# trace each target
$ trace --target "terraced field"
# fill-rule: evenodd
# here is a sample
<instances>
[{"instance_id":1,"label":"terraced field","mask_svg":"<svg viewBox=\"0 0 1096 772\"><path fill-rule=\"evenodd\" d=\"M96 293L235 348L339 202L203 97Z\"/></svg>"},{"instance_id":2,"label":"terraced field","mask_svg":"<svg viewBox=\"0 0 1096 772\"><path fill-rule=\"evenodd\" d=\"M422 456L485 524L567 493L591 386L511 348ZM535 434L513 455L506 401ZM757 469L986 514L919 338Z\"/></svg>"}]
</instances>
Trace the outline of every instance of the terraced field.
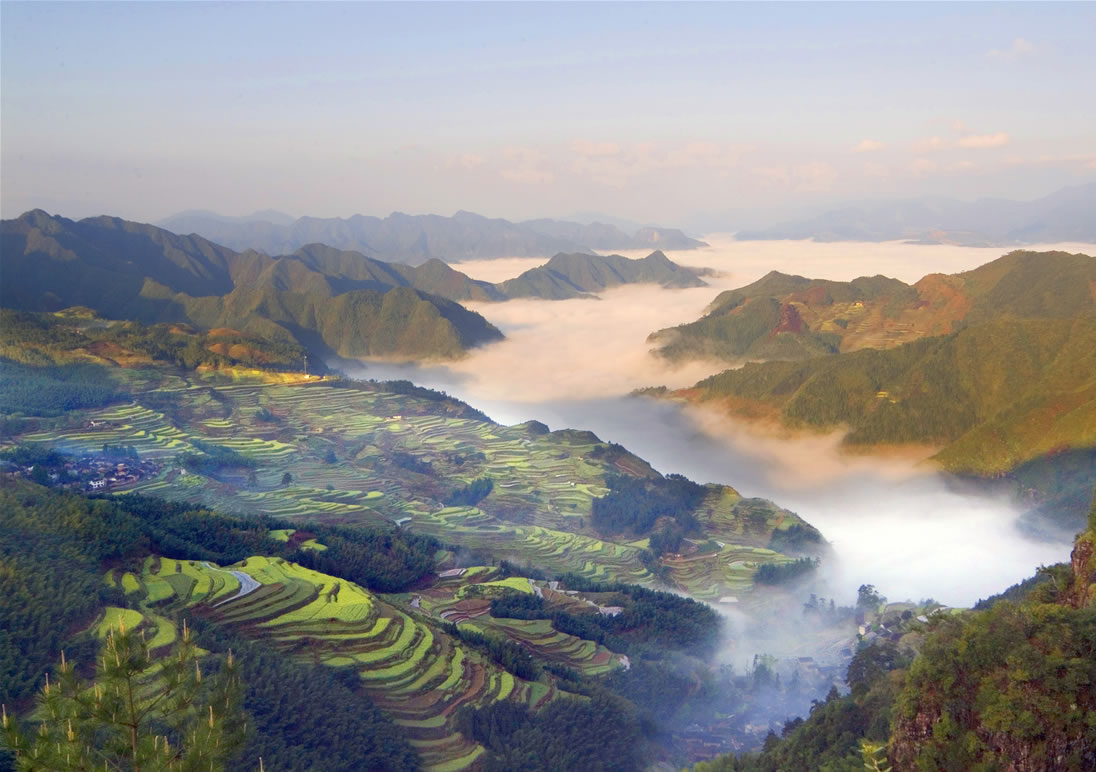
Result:
<instances>
[{"instance_id":1,"label":"terraced field","mask_svg":"<svg viewBox=\"0 0 1096 772\"><path fill-rule=\"evenodd\" d=\"M602 645L555 630L549 620L496 619L489 614L490 597L506 591L534 593L563 607L580 608L594 605L581 599L553 591L548 583L521 577L498 578L498 570L490 567L474 567L446 572L432 586L410 598L410 602L417 602L423 612L447 621L471 627L485 633L500 635L529 649L539 661L565 665L589 676L602 675L628 661ZM478 592L469 592L474 587Z\"/></svg>"},{"instance_id":2,"label":"terraced field","mask_svg":"<svg viewBox=\"0 0 1096 772\"><path fill-rule=\"evenodd\" d=\"M586 431L550 431L535 422L507 427L483 419L458 403L390 392L368 386L341 388L333 384L233 383L211 387L203 378L174 378L171 390L156 392L154 402L138 393L134 403L74 414L67 428L25 435L19 441L46 444L78 455L98 453L105 444L135 447L142 458L162 463L160 474L143 480L129 490L183 500L227 512L259 513L301 521L374 524L397 523L465 548L486 550L520 564L532 564L550 572L575 572L593 579L646 583L653 579L638 557L646 542L608 541L595 532L589 521L593 500L607 493L606 474L655 474L645 462L621 449L608 446ZM756 564L787 559L765 548L773 531L803 521L767 502L743 501L732 488L713 486L696 515L710 539L724 545L717 551L665 559L676 587L707 599L749 592ZM215 474L198 474L182 466L179 456L215 445L247 458L252 468L223 468ZM448 507L443 503L453 492L482 477L492 480L493 490L474 507Z\"/></svg>"},{"instance_id":3,"label":"terraced field","mask_svg":"<svg viewBox=\"0 0 1096 772\"><path fill-rule=\"evenodd\" d=\"M458 770L466 768L485 751L453 730L453 714L461 705L482 705L509 698L537 708L561 694L547 677L536 683L516 678L479 652L457 642L442 631L430 612L396 604L351 583L278 559L253 557L229 567L163 558L149 558L140 577L128 595L142 610L108 609L101 626L116 624L119 614L129 626L144 622L152 633L153 647L166 646L174 640L175 627L167 618L179 612L197 613L255 640L262 640L296 661L355 669L372 698L402 726L430 770ZM535 625L530 630L513 635L514 640L533 639L536 652L558 653L557 661L581 661L589 648L590 659L606 660L612 655L586 640L554 641L551 631ZM260 585L255 591L241 596L239 583L230 571L242 572ZM107 581L122 582L122 578L110 576Z\"/></svg>"}]
</instances>

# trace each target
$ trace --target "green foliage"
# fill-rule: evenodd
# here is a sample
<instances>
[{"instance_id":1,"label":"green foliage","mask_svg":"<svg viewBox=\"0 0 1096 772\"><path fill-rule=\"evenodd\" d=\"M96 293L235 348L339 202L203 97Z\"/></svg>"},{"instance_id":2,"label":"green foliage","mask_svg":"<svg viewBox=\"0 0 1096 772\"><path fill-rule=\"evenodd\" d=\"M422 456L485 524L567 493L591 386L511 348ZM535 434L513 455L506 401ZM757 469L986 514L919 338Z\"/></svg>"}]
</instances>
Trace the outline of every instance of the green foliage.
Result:
<instances>
[{"instance_id":1,"label":"green foliage","mask_svg":"<svg viewBox=\"0 0 1096 772\"><path fill-rule=\"evenodd\" d=\"M886 602L886 598L879 593L873 585L865 584L858 587L857 608L863 610L874 610Z\"/></svg>"},{"instance_id":2,"label":"green foliage","mask_svg":"<svg viewBox=\"0 0 1096 772\"><path fill-rule=\"evenodd\" d=\"M299 549L286 555L287 559L317 571L340 576L370 589L381 592L402 592L434 571L434 555L442 545L432 537L398 529L309 525L308 530L316 540L326 546L326 550Z\"/></svg>"},{"instance_id":3,"label":"green foliage","mask_svg":"<svg viewBox=\"0 0 1096 772\"><path fill-rule=\"evenodd\" d=\"M795 523L786 528L773 530L768 547L775 551L792 555L804 552L815 552L825 544L825 540L817 529L805 523Z\"/></svg>"},{"instance_id":4,"label":"green foliage","mask_svg":"<svg viewBox=\"0 0 1096 772\"><path fill-rule=\"evenodd\" d=\"M560 577L566 587L586 593L612 593L611 597L601 603L622 607L621 613L611 616L598 613L575 613L548 606L538 596L525 593L507 593L491 602L492 616L522 619L549 619L557 630L603 644L615 651L637 653L651 649L680 651L703 656L710 653L718 641L721 622L717 613L705 604L671 593L647 589L636 585L595 583L571 573Z\"/></svg>"},{"instance_id":5,"label":"green foliage","mask_svg":"<svg viewBox=\"0 0 1096 772\"><path fill-rule=\"evenodd\" d=\"M886 757L886 747L885 745L863 740L860 747L865 769L875 772L891 772L891 767L887 764Z\"/></svg>"},{"instance_id":6,"label":"green foliage","mask_svg":"<svg viewBox=\"0 0 1096 772\"><path fill-rule=\"evenodd\" d=\"M475 480L459 489L453 491L446 496L443 503L447 506L475 506L492 492L495 484L491 478L486 477Z\"/></svg>"},{"instance_id":7,"label":"green foliage","mask_svg":"<svg viewBox=\"0 0 1096 772\"><path fill-rule=\"evenodd\" d=\"M528 650L519 644L501 637L482 633L477 630L467 627L462 628L455 624L447 623L442 626L447 633L467 645L485 653L499 666L520 678L531 681L537 680L541 673L541 667L536 663Z\"/></svg>"},{"instance_id":8,"label":"green foliage","mask_svg":"<svg viewBox=\"0 0 1096 772\"><path fill-rule=\"evenodd\" d=\"M1019 604L1003 601L967 619L944 619L924 644L898 700L891 760L901 768L966 769L1000 767L1022 757L1034 768L1084 769L1096 766L1096 656L1096 608L1075 609L1055 604L1035 603Z\"/></svg>"},{"instance_id":9,"label":"green foliage","mask_svg":"<svg viewBox=\"0 0 1096 772\"><path fill-rule=\"evenodd\" d=\"M980 611L988 609L1000 601L1006 601L1019 602L1029 597L1035 589L1051 581L1051 572L1045 568L1039 570L1036 574L1013 585L1001 592L978 601L973 608ZM1060 563L1059 569L1065 569L1064 565Z\"/></svg>"},{"instance_id":10,"label":"green foliage","mask_svg":"<svg viewBox=\"0 0 1096 772\"><path fill-rule=\"evenodd\" d=\"M481 709L463 708L458 714L457 725L462 734L483 744L490 752L483 765L486 772L569 772L580 769L595 772L640 769L643 765L643 736L639 720L628 704L608 695L599 695L587 701L565 699L557 700L534 714L528 708L509 702L499 702Z\"/></svg>"},{"instance_id":11,"label":"green foliage","mask_svg":"<svg viewBox=\"0 0 1096 772\"><path fill-rule=\"evenodd\" d=\"M819 560L810 558L801 558L790 562L782 563L767 563L760 565L754 576L755 581L762 584L773 585L786 583L811 573L818 568Z\"/></svg>"},{"instance_id":12,"label":"green foliage","mask_svg":"<svg viewBox=\"0 0 1096 772\"><path fill-rule=\"evenodd\" d=\"M48 680L40 693L35 714L40 723L33 737L24 736L17 718L4 714L7 745L15 754L17 768L29 772L79 772L96 769L197 772L215 772L226 768L226 760L243 740L245 721L239 700L241 688L234 657L230 652L221 664L216 678L203 680L199 653L185 624L177 644L167 657L153 658L143 633L121 626L109 629L92 683L83 683L72 662L62 657L55 681Z\"/></svg>"},{"instance_id":13,"label":"green foliage","mask_svg":"<svg viewBox=\"0 0 1096 772\"><path fill-rule=\"evenodd\" d=\"M968 614L934 616L912 662L908 651L884 640L861 648L850 663L847 679L853 691L845 697L832 690L825 703L816 703L808 718L787 723L782 738L771 738L761 753L740 756L732 763L722 759L712 768L772 772L788 769L840 770L883 769L953 770L1023 768L1040 769L1092 769L1096 764L1096 646L1096 606L1086 601L1093 578L1083 556L1078 573L1066 565L1039 570L1048 578L1037 584L1025 582L1005 594L1017 600L997 598ZM860 588L863 607L881 600L870 585ZM1091 543L1092 531L1078 536L1075 558Z\"/></svg>"},{"instance_id":14,"label":"green foliage","mask_svg":"<svg viewBox=\"0 0 1096 772\"><path fill-rule=\"evenodd\" d=\"M52 491L23 482L0 480L0 593L6 602L0 605L0 701L11 704L25 700L63 647L73 647L66 639L75 631L87 626L104 605L121 601L102 581L102 564L137 560L153 552L181 558L230 564L256 554L281 556L317 570L332 573L378 591L402 591L433 570L433 555L440 545L432 538L393 529L332 526L308 527L328 549L324 551L307 550L268 538L268 531L295 524L259 518L228 517L179 503L133 495L106 501Z\"/></svg>"},{"instance_id":15,"label":"green foliage","mask_svg":"<svg viewBox=\"0 0 1096 772\"><path fill-rule=\"evenodd\" d=\"M671 474L665 477L639 478L620 475L606 475L606 484L611 492L593 501L592 510L592 523L597 530L606 533L618 533L624 531L640 534L648 533L659 518L667 517L675 519L685 533L697 528L693 514L706 493L706 489L680 475Z\"/></svg>"},{"instance_id":16,"label":"green foliage","mask_svg":"<svg viewBox=\"0 0 1096 772\"><path fill-rule=\"evenodd\" d=\"M53 366L30 366L0 357L0 413L18 413L37 416L57 416L76 409L99 407L127 398L111 379L107 368L92 364L76 364Z\"/></svg>"},{"instance_id":17,"label":"green foliage","mask_svg":"<svg viewBox=\"0 0 1096 772\"><path fill-rule=\"evenodd\" d=\"M230 448L203 441L196 438L191 438L190 443L201 452L197 453L186 453L181 455L179 460L188 470L198 473L213 475L227 468L251 468L257 465L255 460Z\"/></svg>"},{"instance_id":18,"label":"green foliage","mask_svg":"<svg viewBox=\"0 0 1096 772\"><path fill-rule=\"evenodd\" d=\"M102 582L101 563L141 554L147 547L147 539L140 532L128 527L127 518L109 503L53 492L30 484L0 480L0 596L4 599L0 606L0 701L10 706L24 701L33 693L42 676L67 644L68 636L91 623L102 606L119 599Z\"/></svg>"}]
</instances>

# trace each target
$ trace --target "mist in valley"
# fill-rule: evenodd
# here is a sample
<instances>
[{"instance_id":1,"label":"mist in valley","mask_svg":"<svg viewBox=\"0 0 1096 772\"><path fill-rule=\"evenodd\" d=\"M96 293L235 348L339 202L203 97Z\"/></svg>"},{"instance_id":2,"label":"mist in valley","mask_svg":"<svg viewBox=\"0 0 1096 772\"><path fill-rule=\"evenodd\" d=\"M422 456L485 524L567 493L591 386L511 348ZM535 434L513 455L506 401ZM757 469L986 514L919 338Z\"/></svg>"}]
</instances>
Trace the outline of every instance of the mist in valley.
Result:
<instances>
[{"instance_id":1,"label":"mist in valley","mask_svg":"<svg viewBox=\"0 0 1096 772\"><path fill-rule=\"evenodd\" d=\"M473 351L468 358L443 365L397 365L368 362L347 371L354 377L381 379L403 378L451 393L506 425L536 419L554 428L585 428L640 455L663 473L681 473L697 481L730 484L744 495L769 498L819 528L834 548L814 589L847 604L854 601L858 585L871 583L892 600L932 598L947 605L967 606L1031 575L1037 566L1067 559L1070 545L1065 539L1046 541L1028 538L1016 526L1022 507L1005 496L962 488L924 462L932 448L876 458L842 452L839 435L794 437L743 423L703 408L628 396L633 389L654 385L684 387L726 367L716 362L692 362L678 368L650 354L645 340L651 331L696 319L720 291L744 285L773 270L839 280L880 273L911 282L930 272L960 272L991 261L1008 250L894 243L739 242L720 237L705 237L711 248L668 254L677 263L714 269L707 288L670 290L648 285L610 289L598 298L560 301L524 300L470 305L506 333L506 340ZM498 282L544 261L516 258L456 264L474 277ZM1093 245L1067 244L1038 247L1093 252Z\"/></svg>"}]
</instances>

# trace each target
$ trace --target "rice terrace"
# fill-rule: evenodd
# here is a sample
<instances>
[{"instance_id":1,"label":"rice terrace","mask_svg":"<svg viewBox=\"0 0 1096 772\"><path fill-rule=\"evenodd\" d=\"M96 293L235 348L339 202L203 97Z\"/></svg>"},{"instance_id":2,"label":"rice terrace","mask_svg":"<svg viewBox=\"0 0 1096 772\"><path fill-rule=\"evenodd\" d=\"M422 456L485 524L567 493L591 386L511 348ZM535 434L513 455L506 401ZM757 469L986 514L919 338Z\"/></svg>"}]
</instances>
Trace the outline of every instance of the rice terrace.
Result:
<instances>
[{"instance_id":1,"label":"rice terrace","mask_svg":"<svg viewBox=\"0 0 1096 772\"><path fill-rule=\"evenodd\" d=\"M417 395L396 393L391 386L335 380L298 384L262 383L215 385L218 373L203 378L174 376L147 401L137 392L132 403L73 413L55 427L17 437L19 442L44 445L73 456L94 453L105 446L133 447L141 459L161 463L161 473L123 491L182 500L223 512L262 514L305 522L374 525L394 523L457 545L558 572L573 572L596 580L650 583L651 575L638 558L646 539L615 540L594 528L591 502L609 493L605 475L659 476L643 460L584 431L551 431L535 422L510 427L498 425L463 404L417 388ZM732 488L711 485L694 513L706 536L665 561L673 585L700 598L713 600L747 591L758 564L792 560L769 547L775 532L808 527L793 514L760 500L743 500ZM477 501L462 504L462 489L486 479L490 486ZM217 464L184 464L183 458L207 457L210 449L224 452Z\"/></svg>"}]
</instances>

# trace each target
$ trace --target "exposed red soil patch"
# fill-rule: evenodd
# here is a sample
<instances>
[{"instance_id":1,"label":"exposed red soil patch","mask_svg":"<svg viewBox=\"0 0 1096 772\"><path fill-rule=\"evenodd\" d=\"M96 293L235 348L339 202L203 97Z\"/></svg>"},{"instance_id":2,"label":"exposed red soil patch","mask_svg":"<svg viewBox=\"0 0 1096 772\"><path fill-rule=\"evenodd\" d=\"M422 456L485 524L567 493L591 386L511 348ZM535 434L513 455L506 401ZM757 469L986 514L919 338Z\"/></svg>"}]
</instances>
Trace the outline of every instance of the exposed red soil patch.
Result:
<instances>
[{"instance_id":1,"label":"exposed red soil patch","mask_svg":"<svg viewBox=\"0 0 1096 772\"><path fill-rule=\"evenodd\" d=\"M781 309L781 317L779 322L772 332L776 333L783 332L802 333L807 327L796 307L790 303L786 303Z\"/></svg>"}]
</instances>

